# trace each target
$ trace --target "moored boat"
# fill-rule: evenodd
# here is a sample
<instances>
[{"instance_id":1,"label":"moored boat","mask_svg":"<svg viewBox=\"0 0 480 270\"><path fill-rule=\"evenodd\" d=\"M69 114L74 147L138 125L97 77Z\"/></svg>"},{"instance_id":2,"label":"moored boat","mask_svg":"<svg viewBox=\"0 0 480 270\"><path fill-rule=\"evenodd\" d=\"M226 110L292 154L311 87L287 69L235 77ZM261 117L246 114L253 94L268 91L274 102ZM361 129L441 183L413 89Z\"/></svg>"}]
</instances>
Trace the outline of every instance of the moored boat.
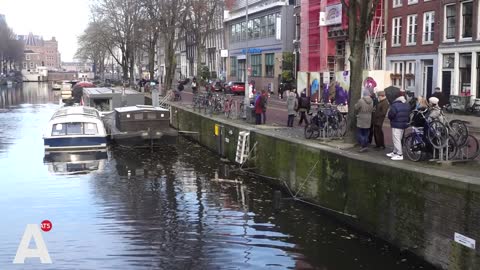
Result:
<instances>
[{"instance_id":1,"label":"moored boat","mask_svg":"<svg viewBox=\"0 0 480 270\"><path fill-rule=\"evenodd\" d=\"M143 147L142 146L150 147L165 144L175 143L178 135L177 131L170 127L170 111L165 108L142 105L123 107L116 108L112 113L104 116L104 120L107 131L113 141L118 144L122 145Z\"/></svg>"},{"instance_id":2,"label":"moored boat","mask_svg":"<svg viewBox=\"0 0 480 270\"><path fill-rule=\"evenodd\" d=\"M81 106L73 106L69 107L63 107L56 111L50 120L43 136L45 149L49 151L64 150L95 149L102 148L106 148L107 144L107 136L104 125L101 119L99 112L93 108Z\"/></svg>"}]
</instances>

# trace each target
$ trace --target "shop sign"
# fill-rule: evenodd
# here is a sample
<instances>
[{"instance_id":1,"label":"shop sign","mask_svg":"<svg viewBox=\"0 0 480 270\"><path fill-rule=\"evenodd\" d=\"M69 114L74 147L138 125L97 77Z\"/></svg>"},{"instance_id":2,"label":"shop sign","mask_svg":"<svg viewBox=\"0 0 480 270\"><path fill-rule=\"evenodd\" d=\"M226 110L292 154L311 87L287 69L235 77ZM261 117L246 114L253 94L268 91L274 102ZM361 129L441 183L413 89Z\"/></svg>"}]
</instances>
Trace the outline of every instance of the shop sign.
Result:
<instances>
[{"instance_id":1,"label":"shop sign","mask_svg":"<svg viewBox=\"0 0 480 270\"><path fill-rule=\"evenodd\" d=\"M325 25L330 25L341 24L342 22L342 4L338 4L334 5L331 5L326 7L326 12L325 10L326 16L325 21Z\"/></svg>"}]
</instances>

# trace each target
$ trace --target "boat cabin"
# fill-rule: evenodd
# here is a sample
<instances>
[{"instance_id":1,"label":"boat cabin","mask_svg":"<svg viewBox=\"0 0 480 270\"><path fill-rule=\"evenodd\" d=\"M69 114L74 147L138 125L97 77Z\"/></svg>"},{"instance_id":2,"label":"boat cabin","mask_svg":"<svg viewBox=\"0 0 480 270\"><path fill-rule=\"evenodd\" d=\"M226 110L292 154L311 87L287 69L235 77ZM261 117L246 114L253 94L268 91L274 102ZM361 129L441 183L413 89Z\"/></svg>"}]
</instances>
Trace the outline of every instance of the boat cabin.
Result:
<instances>
[{"instance_id":1,"label":"boat cabin","mask_svg":"<svg viewBox=\"0 0 480 270\"><path fill-rule=\"evenodd\" d=\"M119 107L127 106L144 105L145 103L145 98L144 94L134 90L130 89L125 89L107 88L104 87L100 88L87 88L83 89L83 101L85 106L93 107L103 113L110 112Z\"/></svg>"},{"instance_id":2,"label":"boat cabin","mask_svg":"<svg viewBox=\"0 0 480 270\"><path fill-rule=\"evenodd\" d=\"M163 108L144 105L136 105L138 106L123 107L115 109L116 113L115 118L116 127L119 131L124 132L130 132L142 130L146 130L150 129L152 131L160 130L164 130L170 128L170 111Z\"/></svg>"}]
</instances>

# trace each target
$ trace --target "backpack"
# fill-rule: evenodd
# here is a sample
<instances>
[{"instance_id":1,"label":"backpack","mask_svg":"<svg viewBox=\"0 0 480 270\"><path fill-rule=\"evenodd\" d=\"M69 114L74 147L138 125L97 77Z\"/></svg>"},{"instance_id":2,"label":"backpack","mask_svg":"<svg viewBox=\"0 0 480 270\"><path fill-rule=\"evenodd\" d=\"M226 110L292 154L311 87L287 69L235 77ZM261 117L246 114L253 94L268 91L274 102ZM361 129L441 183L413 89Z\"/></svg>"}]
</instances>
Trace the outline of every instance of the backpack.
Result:
<instances>
[{"instance_id":1,"label":"backpack","mask_svg":"<svg viewBox=\"0 0 480 270\"><path fill-rule=\"evenodd\" d=\"M185 90L184 89L184 88L183 84L179 84L178 86L178 90L181 91Z\"/></svg>"}]
</instances>

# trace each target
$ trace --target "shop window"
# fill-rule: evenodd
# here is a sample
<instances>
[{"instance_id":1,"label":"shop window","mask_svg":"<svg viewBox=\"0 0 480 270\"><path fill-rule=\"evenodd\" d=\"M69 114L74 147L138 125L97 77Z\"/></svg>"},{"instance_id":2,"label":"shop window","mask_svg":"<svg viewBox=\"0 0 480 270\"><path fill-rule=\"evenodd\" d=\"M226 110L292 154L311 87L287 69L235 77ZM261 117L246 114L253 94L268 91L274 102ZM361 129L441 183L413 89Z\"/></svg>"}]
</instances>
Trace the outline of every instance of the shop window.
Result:
<instances>
[{"instance_id":1,"label":"shop window","mask_svg":"<svg viewBox=\"0 0 480 270\"><path fill-rule=\"evenodd\" d=\"M463 95L470 95L471 93L471 66L472 54L470 53L466 53L464 54L460 54L459 64L460 78L460 94Z\"/></svg>"},{"instance_id":2,"label":"shop window","mask_svg":"<svg viewBox=\"0 0 480 270\"><path fill-rule=\"evenodd\" d=\"M260 77L262 76L261 71L262 66L261 59L261 54L257 54L255 55L251 55L250 60L251 60L252 76L253 77Z\"/></svg>"},{"instance_id":3,"label":"shop window","mask_svg":"<svg viewBox=\"0 0 480 270\"><path fill-rule=\"evenodd\" d=\"M274 77L274 54L272 53L270 54L265 54L265 58L266 76L269 77Z\"/></svg>"},{"instance_id":4,"label":"shop window","mask_svg":"<svg viewBox=\"0 0 480 270\"><path fill-rule=\"evenodd\" d=\"M230 57L230 76L237 76L237 58L235 57Z\"/></svg>"}]
</instances>

